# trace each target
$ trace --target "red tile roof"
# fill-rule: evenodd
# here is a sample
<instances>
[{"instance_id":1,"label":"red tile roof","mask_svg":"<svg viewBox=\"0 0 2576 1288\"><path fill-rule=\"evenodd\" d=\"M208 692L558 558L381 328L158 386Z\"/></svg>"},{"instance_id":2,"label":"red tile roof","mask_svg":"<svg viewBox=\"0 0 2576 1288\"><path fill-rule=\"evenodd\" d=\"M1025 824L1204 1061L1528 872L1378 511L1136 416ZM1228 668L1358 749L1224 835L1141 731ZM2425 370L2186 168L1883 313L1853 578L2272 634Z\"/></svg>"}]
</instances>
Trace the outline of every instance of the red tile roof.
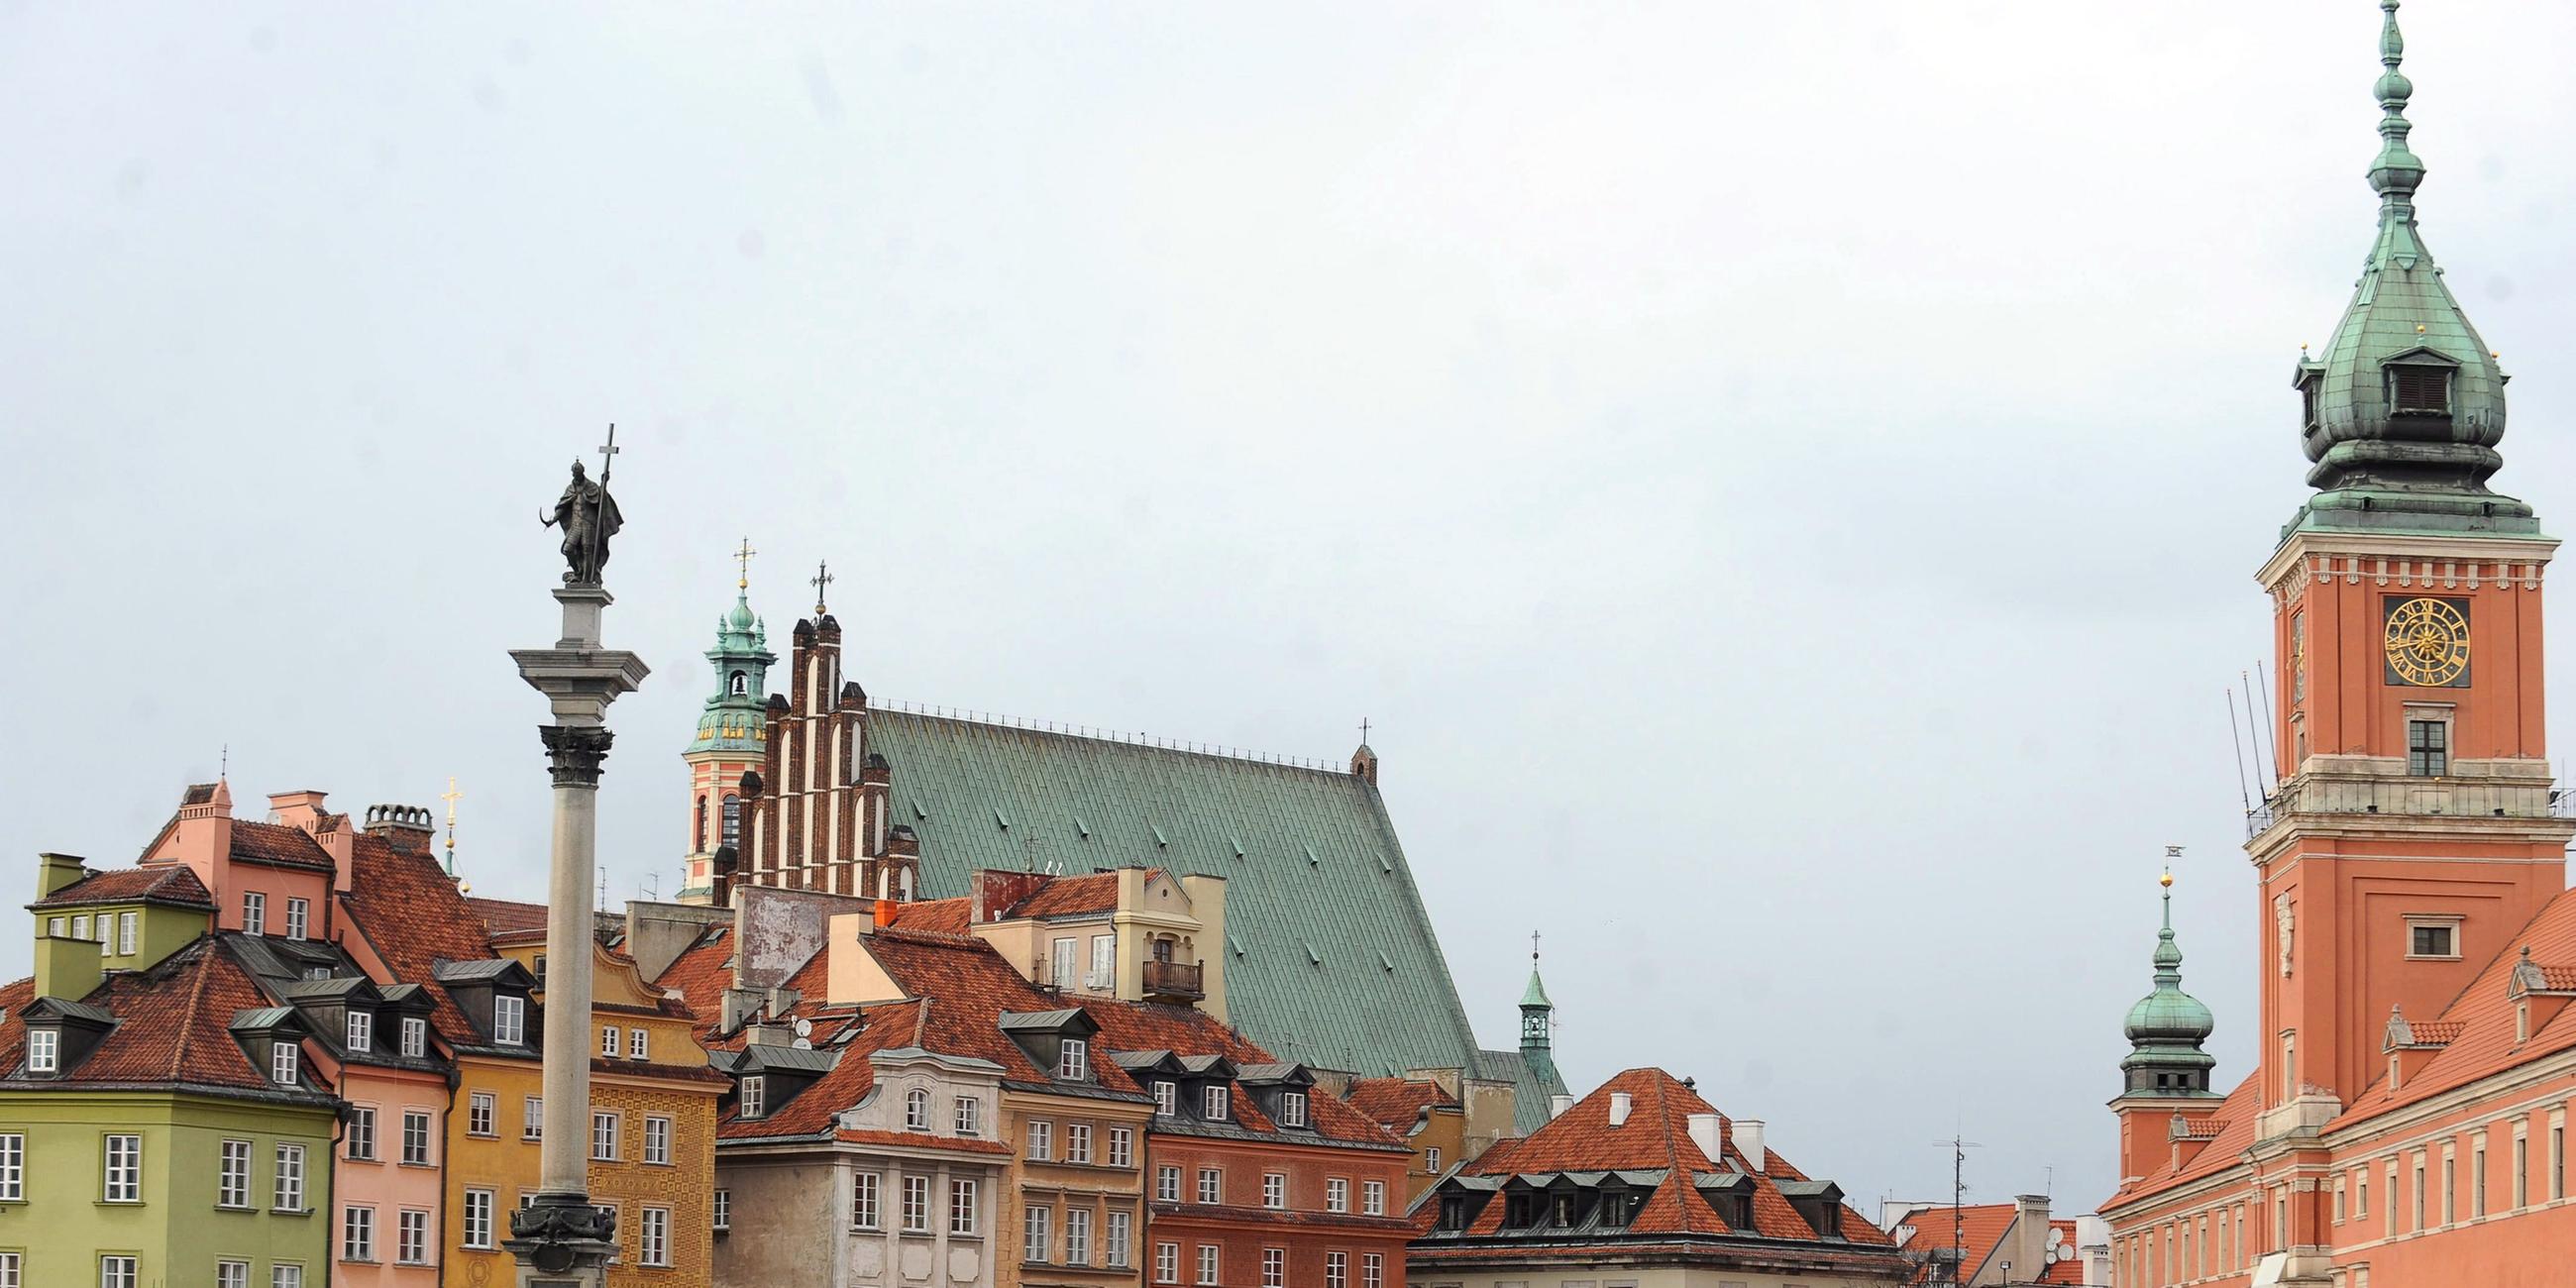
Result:
<instances>
[{"instance_id":1,"label":"red tile roof","mask_svg":"<svg viewBox=\"0 0 2576 1288\"><path fill-rule=\"evenodd\" d=\"M1911 1228L1911 1236L1898 1244L1907 1253L1920 1256L1936 1252L1946 1254L1956 1244L1962 1250L1961 1264L1972 1274L1985 1267L2015 1223L2016 1204L2004 1203L1962 1206L1954 1223L1953 1210L1946 1206L1932 1206L1910 1215L1899 1229ZM2025 1268L2016 1266L2014 1282L2053 1285L2082 1285L2083 1267L2079 1256L2047 1264L2044 1273L2035 1280L2020 1276ZM2060 1243L2071 1251L2077 1247L2076 1226L2072 1220L2052 1220L2051 1226L2060 1236ZM1928 1283L1934 1267L1926 1260L1914 1282Z\"/></svg>"},{"instance_id":2,"label":"red tile roof","mask_svg":"<svg viewBox=\"0 0 2576 1288\"><path fill-rule=\"evenodd\" d=\"M718 1136L723 1139L813 1136L832 1129L836 1116L857 1103L873 1085L873 1070L869 1057L879 1051L908 1046L918 1026L920 1003L899 1003L869 1009L860 1032L846 1045L839 1047L835 1067L761 1119L741 1119L738 1104L726 1103L718 1120ZM916 1137L906 1142L917 1146L934 1138Z\"/></svg>"},{"instance_id":3,"label":"red tile roof","mask_svg":"<svg viewBox=\"0 0 2576 1288\"><path fill-rule=\"evenodd\" d=\"M176 1084L275 1095L286 1094L244 1052L229 1027L238 1013L272 1005L248 971L211 936L205 935L141 972L114 972L82 1001L111 1012L118 1021L90 1052L60 1078L44 1080L43 1086L168 1086ZM15 1000L20 984L0 992L10 1014L0 1028L0 1048L13 1072L23 1040L22 1001Z\"/></svg>"},{"instance_id":4,"label":"red tile roof","mask_svg":"<svg viewBox=\"0 0 2576 1288\"><path fill-rule=\"evenodd\" d=\"M1463 1172L1483 1176L1555 1171L1666 1170L1668 1174L1627 1228L1635 1235L1751 1233L1770 1238L1818 1243L1821 1238L1781 1193L1778 1181L1807 1179L1772 1150L1755 1166L1735 1148L1731 1121L1719 1117L1720 1158L1710 1158L1688 1134L1691 1115L1718 1112L1695 1091L1659 1068L1625 1070L1508 1150L1490 1150ZM1752 1231L1734 1231L1696 1190L1694 1176L1724 1167L1752 1175ZM1845 1205L1839 1222L1844 1245L1892 1247L1895 1240ZM1498 1234L1505 1217L1505 1204L1491 1201L1465 1233L1470 1237ZM1609 1120L1613 1094L1626 1092L1632 1104L1627 1120L1614 1127Z\"/></svg>"},{"instance_id":5,"label":"red tile roof","mask_svg":"<svg viewBox=\"0 0 2576 1288\"><path fill-rule=\"evenodd\" d=\"M1180 1056L1221 1055L1239 1066L1277 1062L1275 1057L1203 1011L1192 1007L1085 997L1065 998L1079 1006L1100 1026L1095 1048L1136 1052L1166 1050ZM1404 1142L1340 1098L1317 1086L1309 1091L1309 1120L1314 1138L1324 1142L1375 1147L1402 1146ZM1231 1097L1237 1126L1259 1133L1281 1133L1237 1082Z\"/></svg>"},{"instance_id":6,"label":"red tile roof","mask_svg":"<svg viewBox=\"0 0 2576 1288\"><path fill-rule=\"evenodd\" d=\"M130 902L151 902L212 909L212 898L192 869L177 864L97 871L29 906L36 908Z\"/></svg>"},{"instance_id":7,"label":"red tile roof","mask_svg":"<svg viewBox=\"0 0 2576 1288\"><path fill-rule=\"evenodd\" d=\"M331 872L337 871L329 853L301 828L290 825L234 820L231 827L231 859L239 862Z\"/></svg>"},{"instance_id":8,"label":"red tile roof","mask_svg":"<svg viewBox=\"0 0 2576 1288\"><path fill-rule=\"evenodd\" d=\"M2207 1110L2190 1115L2192 1122L2204 1118L2218 1125L2215 1134L2179 1169L2160 1163L2143 1176L2126 1182L2103 1206L2107 1208L2123 1204L2186 1181L2195 1180L2242 1162L2242 1153L2253 1143L2255 1118L2258 1108L2257 1074L2249 1074L2222 1102L2206 1102Z\"/></svg>"},{"instance_id":9,"label":"red tile roof","mask_svg":"<svg viewBox=\"0 0 2576 1288\"><path fill-rule=\"evenodd\" d=\"M424 984L435 1001L434 1023L452 1038L467 1039L476 1032L444 990L431 982L437 962L492 959L485 925L436 859L426 852L396 848L376 836L360 835L354 843L352 889L340 897L348 919L400 982Z\"/></svg>"},{"instance_id":10,"label":"red tile roof","mask_svg":"<svg viewBox=\"0 0 2576 1288\"><path fill-rule=\"evenodd\" d=\"M995 920L1083 915L1115 911L1119 877L1115 871L1077 876L1058 877L1045 883L1032 893L994 916Z\"/></svg>"},{"instance_id":11,"label":"red tile roof","mask_svg":"<svg viewBox=\"0 0 2576 1288\"><path fill-rule=\"evenodd\" d=\"M908 902L898 905L892 928L921 933L963 935L968 934L971 915L970 901L962 897L944 899Z\"/></svg>"},{"instance_id":12,"label":"red tile roof","mask_svg":"<svg viewBox=\"0 0 2576 1288\"><path fill-rule=\"evenodd\" d=\"M1347 1098L1354 1109L1400 1136L1408 1134L1432 1108L1455 1106L1458 1102L1444 1091L1436 1082L1395 1077L1357 1079L1352 1082Z\"/></svg>"},{"instance_id":13,"label":"red tile roof","mask_svg":"<svg viewBox=\"0 0 2576 1288\"><path fill-rule=\"evenodd\" d=\"M546 928L548 909L546 904L473 897L465 901L481 919L489 934L495 936L534 930L541 931Z\"/></svg>"},{"instance_id":14,"label":"red tile roof","mask_svg":"<svg viewBox=\"0 0 2576 1288\"><path fill-rule=\"evenodd\" d=\"M2420 1043L2439 1040L2447 1043L2393 1091L2382 1071L2325 1130L2329 1133L2576 1046L2576 1006L2565 1007L2526 1042L2515 1043L2515 1003L2508 993L2508 983L2525 947L2540 962L2576 960L2576 889L2559 894L2477 974L2438 1017L2409 1024Z\"/></svg>"},{"instance_id":15,"label":"red tile roof","mask_svg":"<svg viewBox=\"0 0 2576 1288\"><path fill-rule=\"evenodd\" d=\"M0 1077L17 1067L22 1055L24 1035L21 1013L34 996L33 979L28 977L0 986Z\"/></svg>"}]
</instances>

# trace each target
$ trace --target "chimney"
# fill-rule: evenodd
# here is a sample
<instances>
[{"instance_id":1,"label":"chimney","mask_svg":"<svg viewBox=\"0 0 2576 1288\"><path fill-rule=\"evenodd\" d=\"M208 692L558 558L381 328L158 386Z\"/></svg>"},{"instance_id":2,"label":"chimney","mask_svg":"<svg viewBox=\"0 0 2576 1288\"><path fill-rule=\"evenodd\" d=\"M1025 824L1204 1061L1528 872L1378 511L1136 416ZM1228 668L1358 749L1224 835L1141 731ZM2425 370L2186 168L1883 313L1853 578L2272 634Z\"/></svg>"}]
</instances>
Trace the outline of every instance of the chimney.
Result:
<instances>
[{"instance_id":1,"label":"chimney","mask_svg":"<svg viewBox=\"0 0 2576 1288\"><path fill-rule=\"evenodd\" d=\"M414 853L429 853L434 827L431 811L423 807L394 804L376 804L366 808L364 831L370 836L383 840L397 850Z\"/></svg>"},{"instance_id":2,"label":"chimney","mask_svg":"<svg viewBox=\"0 0 2576 1288\"><path fill-rule=\"evenodd\" d=\"M1747 1169L1760 1174L1767 1170L1765 1123L1761 1120L1738 1117L1733 1123L1733 1143L1738 1152L1743 1155Z\"/></svg>"},{"instance_id":3,"label":"chimney","mask_svg":"<svg viewBox=\"0 0 2576 1288\"><path fill-rule=\"evenodd\" d=\"M793 1046L794 1035L792 1026L788 1023L775 1021L764 1021L750 1027L746 1037L747 1045L781 1047Z\"/></svg>"},{"instance_id":4,"label":"chimney","mask_svg":"<svg viewBox=\"0 0 2576 1288\"><path fill-rule=\"evenodd\" d=\"M1608 1126L1615 1127L1623 1125L1630 1115L1632 1104L1632 1098L1629 1092L1612 1092L1608 1114Z\"/></svg>"},{"instance_id":5,"label":"chimney","mask_svg":"<svg viewBox=\"0 0 2576 1288\"><path fill-rule=\"evenodd\" d=\"M1549 1118L1552 1120L1562 1115L1575 1102L1575 1097L1570 1094L1561 1093L1550 1096L1549 1111Z\"/></svg>"},{"instance_id":6,"label":"chimney","mask_svg":"<svg viewBox=\"0 0 2576 1288\"><path fill-rule=\"evenodd\" d=\"M2045 1256L2051 1231L2050 1200L2047 1195L2020 1195L2015 1197L2016 1221L2007 1251L2014 1268L2014 1277L2027 1282L2037 1282L2046 1272Z\"/></svg>"},{"instance_id":7,"label":"chimney","mask_svg":"<svg viewBox=\"0 0 2576 1288\"><path fill-rule=\"evenodd\" d=\"M881 929L890 927L894 924L900 905L898 901L890 898L879 898L874 901L872 923L874 928Z\"/></svg>"},{"instance_id":8,"label":"chimney","mask_svg":"<svg viewBox=\"0 0 2576 1288\"><path fill-rule=\"evenodd\" d=\"M770 1015L781 1019L794 1009L802 999L798 989L782 984L773 986L767 990L767 1010Z\"/></svg>"},{"instance_id":9,"label":"chimney","mask_svg":"<svg viewBox=\"0 0 2576 1288\"><path fill-rule=\"evenodd\" d=\"M79 1000L98 988L103 979L100 942L89 939L77 939L64 935L40 934L35 942L33 996Z\"/></svg>"},{"instance_id":10,"label":"chimney","mask_svg":"<svg viewBox=\"0 0 2576 1288\"><path fill-rule=\"evenodd\" d=\"M89 874L84 865L84 860L77 856L53 853L40 853L37 898L41 900L86 878Z\"/></svg>"},{"instance_id":11,"label":"chimney","mask_svg":"<svg viewBox=\"0 0 2576 1288\"><path fill-rule=\"evenodd\" d=\"M1720 1130L1720 1116L1714 1112L1690 1114L1687 1119L1688 1134L1693 1142L1712 1163L1720 1162L1723 1157L1722 1140Z\"/></svg>"},{"instance_id":12,"label":"chimney","mask_svg":"<svg viewBox=\"0 0 2576 1288\"><path fill-rule=\"evenodd\" d=\"M268 796L270 811L278 823L299 828L310 834L316 831L324 812L325 792L307 789L273 794Z\"/></svg>"},{"instance_id":13,"label":"chimney","mask_svg":"<svg viewBox=\"0 0 2576 1288\"><path fill-rule=\"evenodd\" d=\"M229 869L233 821L230 815L231 800L227 783L221 780L211 784L193 785L186 789L171 832L170 843L146 857L148 862L175 862L190 868L220 903L230 892Z\"/></svg>"}]
</instances>

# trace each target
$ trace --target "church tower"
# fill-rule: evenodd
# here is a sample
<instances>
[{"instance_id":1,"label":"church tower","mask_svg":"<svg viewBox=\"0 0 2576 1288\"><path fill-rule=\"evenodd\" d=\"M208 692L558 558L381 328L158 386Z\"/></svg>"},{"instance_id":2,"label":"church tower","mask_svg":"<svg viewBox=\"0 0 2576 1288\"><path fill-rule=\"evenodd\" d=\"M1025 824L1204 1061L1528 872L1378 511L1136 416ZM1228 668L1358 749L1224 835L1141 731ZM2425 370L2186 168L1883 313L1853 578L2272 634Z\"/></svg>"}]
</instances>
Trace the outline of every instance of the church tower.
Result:
<instances>
[{"instance_id":1,"label":"church tower","mask_svg":"<svg viewBox=\"0 0 2576 1288\"><path fill-rule=\"evenodd\" d=\"M2181 956L2172 921L2172 874L2163 874L2163 921L2153 955L2153 989L2130 1008L2123 1031L2133 1050L2121 1060L2122 1090L2111 1106L2120 1119L2120 1174L2124 1183L2170 1157L2175 1115L2206 1113L2222 1098L2210 1089L2210 1073L2215 1061L2203 1048L2215 1025L2209 1008L2181 989Z\"/></svg>"},{"instance_id":2,"label":"church tower","mask_svg":"<svg viewBox=\"0 0 2576 1288\"><path fill-rule=\"evenodd\" d=\"M690 768L690 828L683 886L676 897L679 902L703 905L716 902L716 855L719 848L739 848L745 808L741 779L761 766L766 753L766 670L777 659L766 648L765 626L747 604L747 560L755 553L746 540L735 556L740 562L736 604L719 619L715 646L705 654L714 669L715 689L705 702L695 735L683 757Z\"/></svg>"},{"instance_id":3,"label":"church tower","mask_svg":"<svg viewBox=\"0 0 2576 1288\"><path fill-rule=\"evenodd\" d=\"M1540 1086L1561 1086L1562 1079L1553 1061L1551 1028L1553 1006L1544 989L1539 970L1539 956L1534 933L1531 976L1519 1005L1521 1015L1520 1050L1524 1063Z\"/></svg>"},{"instance_id":4,"label":"church tower","mask_svg":"<svg viewBox=\"0 0 2576 1288\"><path fill-rule=\"evenodd\" d=\"M2487 487L2502 464L2506 376L2449 291L2418 230L2416 196L2426 168L2410 149L2397 0L2383 0L2380 149L2367 177L2378 198L2377 228L2351 301L2320 357L2303 354L2294 374L2312 494L2295 514L2258 576L2276 611L2276 757L2264 803L2249 816L2247 850L2258 874L2262 916L2257 1152L2283 1166L2382 1071L2385 1024L2392 1011L2436 1015L2566 883L2564 851L2576 822L2555 816L2544 739L2542 612L2544 573L2558 543L2542 534L2530 506ZM2321 1213L2301 1213L2291 1244L2307 1244Z\"/></svg>"}]
</instances>

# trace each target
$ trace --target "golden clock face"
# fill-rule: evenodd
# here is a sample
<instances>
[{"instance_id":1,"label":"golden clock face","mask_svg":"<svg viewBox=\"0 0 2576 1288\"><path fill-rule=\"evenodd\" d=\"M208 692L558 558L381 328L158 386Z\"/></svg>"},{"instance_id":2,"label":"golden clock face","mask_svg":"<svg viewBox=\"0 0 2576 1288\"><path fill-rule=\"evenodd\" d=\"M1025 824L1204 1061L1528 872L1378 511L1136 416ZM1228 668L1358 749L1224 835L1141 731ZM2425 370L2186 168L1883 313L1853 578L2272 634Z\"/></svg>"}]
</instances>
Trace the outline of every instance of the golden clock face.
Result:
<instances>
[{"instance_id":1,"label":"golden clock face","mask_svg":"<svg viewBox=\"0 0 2576 1288\"><path fill-rule=\"evenodd\" d=\"M2462 684L2470 659L2470 632L2466 615L2449 600L2421 597L2398 602L2388 613L2383 647L2391 681L2428 688Z\"/></svg>"}]
</instances>

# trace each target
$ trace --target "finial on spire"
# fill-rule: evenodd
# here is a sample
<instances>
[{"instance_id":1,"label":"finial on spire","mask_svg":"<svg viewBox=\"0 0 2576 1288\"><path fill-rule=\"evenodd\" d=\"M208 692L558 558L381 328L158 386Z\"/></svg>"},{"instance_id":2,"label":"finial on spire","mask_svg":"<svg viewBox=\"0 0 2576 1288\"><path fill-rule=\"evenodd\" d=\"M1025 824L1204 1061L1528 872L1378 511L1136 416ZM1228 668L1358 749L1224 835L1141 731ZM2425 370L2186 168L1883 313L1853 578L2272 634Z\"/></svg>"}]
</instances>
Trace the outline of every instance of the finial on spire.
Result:
<instances>
[{"instance_id":1,"label":"finial on spire","mask_svg":"<svg viewBox=\"0 0 2576 1288\"><path fill-rule=\"evenodd\" d=\"M455 845L456 803L464 795L457 789L457 779L452 775L448 779L448 790L440 796L447 804L445 848L446 872L452 878L455 873Z\"/></svg>"},{"instance_id":2,"label":"finial on spire","mask_svg":"<svg viewBox=\"0 0 2576 1288\"><path fill-rule=\"evenodd\" d=\"M828 573L828 561L818 561L818 574L809 583L816 587L817 599L814 612L817 619L827 614L826 595L828 585L837 579Z\"/></svg>"},{"instance_id":3,"label":"finial on spire","mask_svg":"<svg viewBox=\"0 0 2576 1288\"><path fill-rule=\"evenodd\" d=\"M1534 970L1539 962L1540 954L1540 943L1541 937L1540 932L1533 931L1531 937L1532 948L1531 957Z\"/></svg>"},{"instance_id":4,"label":"finial on spire","mask_svg":"<svg viewBox=\"0 0 2576 1288\"><path fill-rule=\"evenodd\" d=\"M748 560L758 552L751 547L746 534L734 555L738 563L738 590L747 591Z\"/></svg>"},{"instance_id":5,"label":"finial on spire","mask_svg":"<svg viewBox=\"0 0 2576 1288\"><path fill-rule=\"evenodd\" d=\"M2407 147L2411 124L2403 114L2412 94L2412 83L2401 71L2405 43L2396 18L2399 0L2381 0L2384 18L2380 49L2384 70L2374 88L2384 114L2379 128L2384 144L2368 176L2375 191L2382 193L2384 205L2401 207L2417 188L2424 172L2423 164Z\"/></svg>"},{"instance_id":6,"label":"finial on spire","mask_svg":"<svg viewBox=\"0 0 2576 1288\"><path fill-rule=\"evenodd\" d=\"M228 779L229 746L228 742L221 745L219 752L219 782Z\"/></svg>"}]
</instances>

